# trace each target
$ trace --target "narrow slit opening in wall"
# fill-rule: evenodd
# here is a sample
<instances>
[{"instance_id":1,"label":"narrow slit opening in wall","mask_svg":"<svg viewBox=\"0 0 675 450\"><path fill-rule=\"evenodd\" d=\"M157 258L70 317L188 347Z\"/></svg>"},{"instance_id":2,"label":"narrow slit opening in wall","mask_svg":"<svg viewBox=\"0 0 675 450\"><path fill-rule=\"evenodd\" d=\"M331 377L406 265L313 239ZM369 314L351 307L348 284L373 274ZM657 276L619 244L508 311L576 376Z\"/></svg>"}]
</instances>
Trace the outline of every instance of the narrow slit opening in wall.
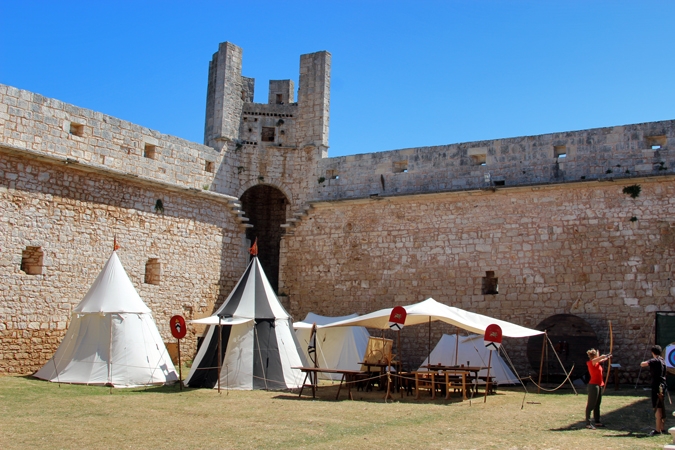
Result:
<instances>
[{"instance_id":1,"label":"narrow slit opening in wall","mask_svg":"<svg viewBox=\"0 0 675 450\"><path fill-rule=\"evenodd\" d=\"M565 145L562 145L558 146L554 146L554 157L557 158L566 158L567 154L566 146Z\"/></svg>"},{"instance_id":2,"label":"narrow slit opening in wall","mask_svg":"<svg viewBox=\"0 0 675 450\"><path fill-rule=\"evenodd\" d=\"M152 159L154 160L156 156L156 146L151 144L146 143L144 147L144 154L143 154L145 158Z\"/></svg>"},{"instance_id":3,"label":"narrow slit opening in wall","mask_svg":"<svg viewBox=\"0 0 675 450\"><path fill-rule=\"evenodd\" d=\"M69 129L70 134L75 136L82 137L84 133L84 126L81 124L79 124L72 122L70 124L70 131Z\"/></svg>"},{"instance_id":4,"label":"narrow slit opening in wall","mask_svg":"<svg viewBox=\"0 0 675 450\"><path fill-rule=\"evenodd\" d=\"M505 184L505 180L494 180L493 182L494 186L504 186Z\"/></svg>"},{"instance_id":5,"label":"narrow slit opening in wall","mask_svg":"<svg viewBox=\"0 0 675 450\"><path fill-rule=\"evenodd\" d=\"M486 271L486 276L482 278L482 295L494 295L498 294L498 279L495 275L494 271Z\"/></svg>"},{"instance_id":6,"label":"narrow slit opening in wall","mask_svg":"<svg viewBox=\"0 0 675 450\"><path fill-rule=\"evenodd\" d=\"M145 269L145 273L144 282L147 284L159 285L161 276L161 264L157 258L151 258L146 262Z\"/></svg>"},{"instance_id":7,"label":"narrow slit opening in wall","mask_svg":"<svg viewBox=\"0 0 675 450\"><path fill-rule=\"evenodd\" d=\"M20 269L22 271L28 275L39 275L43 274L43 252L41 247L32 247L28 246L22 253L22 257Z\"/></svg>"}]
</instances>

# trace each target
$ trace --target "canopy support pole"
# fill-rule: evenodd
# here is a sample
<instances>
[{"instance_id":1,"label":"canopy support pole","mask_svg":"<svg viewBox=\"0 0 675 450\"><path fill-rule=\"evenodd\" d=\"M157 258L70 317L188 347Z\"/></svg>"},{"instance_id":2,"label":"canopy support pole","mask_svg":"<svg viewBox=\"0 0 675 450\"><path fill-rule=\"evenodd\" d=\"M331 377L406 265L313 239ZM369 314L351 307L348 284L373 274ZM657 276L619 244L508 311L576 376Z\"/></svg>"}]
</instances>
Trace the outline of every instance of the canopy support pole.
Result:
<instances>
[{"instance_id":1,"label":"canopy support pole","mask_svg":"<svg viewBox=\"0 0 675 450\"><path fill-rule=\"evenodd\" d=\"M459 332L459 327L456 326L456 337L455 356L455 361L454 365L457 366L458 364L458 350Z\"/></svg>"},{"instance_id":2,"label":"canopy support pole","mask_svg":"<svg viewBox=\"0 0 675 450\"><path fill-rule=\"evenodd\" d=\"M544 359L545 350L546 346L547 338L547 333L548 332L544 331L543 341L541 355L540 363L540 367L538 381L538 389L537 393L540 394L540 389L542 378Z\"/></svg>"},{"instance_id":3,"label":"canopy support pole","mask_svg":"<svg viewBox=\"0 0 675 450\"><path fill-rule=\"evenodd\" d=\"M491 383L490 382L490 374L491 364L492 350L491 348L489 355L488 366L486 382L485 389L484 399L484 403L486 403L488 392L490 388Z\"/></svg>"},{"instance_id":4,"label":"canopy support pole","mask_svg":"<svg viewBox=\"0 0 675 450\"><path fill-rule=\"evenodd\" d=\"M218 351L218 358L217 379L217 383L218 393L221 394L220 378L222 362L221 347L222 349L222 333L221 318L222 317L218 316Z\"/></svg>"},{"instance_id":5,"label":"canopy support pole","mask_svg":"<svg viewBox=\"0 0 675 450\"><path fill-rule=\"evenodd\" d=\"M431 316L429 316L428 327L428 355L427 359L429 366L431 363L430 357L431 335Z\"/></svg>"}]
</instances>

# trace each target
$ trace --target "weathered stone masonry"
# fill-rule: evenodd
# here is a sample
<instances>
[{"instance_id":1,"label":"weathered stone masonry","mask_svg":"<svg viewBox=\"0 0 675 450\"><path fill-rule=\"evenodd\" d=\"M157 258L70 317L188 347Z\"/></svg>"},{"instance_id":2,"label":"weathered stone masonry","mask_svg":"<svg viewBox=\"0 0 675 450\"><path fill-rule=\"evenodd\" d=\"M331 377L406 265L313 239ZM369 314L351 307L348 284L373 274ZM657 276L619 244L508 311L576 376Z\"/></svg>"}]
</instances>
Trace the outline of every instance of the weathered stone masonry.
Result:
<instances>
[{"instance_id":1,"label":"weathered stone masonry","mask_svg":"<svg viewBox=\"0 0 675 450\"><path fill-rule=\"evenodd\" d=\"M649 336L654 311L675 309L675 222L675 121L668 121L340 157L327 158L331 60L328 51L301 56L297 102L292 80L270 80L267 105L253 103L254 79L241 75L243 51L232 43L222 43L209 66L204 145L192 143L127 122L0 84L0 373L34 371L53 353L65 332L71 309L83 296L110 252L114 234L121 241L120 257L137 288L154 313L163 336L168 340L167 320L177 312L189 318L205 316L227 294L245 267L248 219L239 199L244 199L262 230L265 210L281 203L286 208L279 252L279 294L293 316L300 318L310 311L327 315L361 313L429 298L532 327L558 312L575 314L592 324L603 348L608 347L607 320L613 321L616 362L622 363L622 380L633 382ZM403 332L405 362L414 366L427 351L426 327L406 327ZM507 343L520 371L529 372L523 340ZM643 190L633 199L622 190L638 184ZM499 284L496 295L484 291L486 279ZM186 342L192 352L199 331L193 329ZM265 205L261 188L278 190ZM450 327L433 325L434 341Z\"/></svg>"}]
</instances>

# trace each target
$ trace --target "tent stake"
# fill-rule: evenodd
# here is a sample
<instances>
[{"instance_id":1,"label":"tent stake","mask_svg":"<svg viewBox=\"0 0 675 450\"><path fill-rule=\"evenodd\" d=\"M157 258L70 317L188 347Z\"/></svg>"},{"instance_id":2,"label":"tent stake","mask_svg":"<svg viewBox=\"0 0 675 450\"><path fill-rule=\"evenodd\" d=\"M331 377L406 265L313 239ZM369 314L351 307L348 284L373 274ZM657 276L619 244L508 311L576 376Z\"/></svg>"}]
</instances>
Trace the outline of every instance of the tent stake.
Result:
<instances>
[{"instance_id":1,"label":"tent stake","mask_svg":"<svg viewBox=\"0 0 675 450\"><path fill-rule=\"evenodd\" d=\"M547 332L545 331L544 333L542 349L541 355L540 366L538 382L538 389L537 393L540 394L540 389L542 378L543 368L544 358L544 354L546 345L547 337Z\"/></svg>"}]
</instances>

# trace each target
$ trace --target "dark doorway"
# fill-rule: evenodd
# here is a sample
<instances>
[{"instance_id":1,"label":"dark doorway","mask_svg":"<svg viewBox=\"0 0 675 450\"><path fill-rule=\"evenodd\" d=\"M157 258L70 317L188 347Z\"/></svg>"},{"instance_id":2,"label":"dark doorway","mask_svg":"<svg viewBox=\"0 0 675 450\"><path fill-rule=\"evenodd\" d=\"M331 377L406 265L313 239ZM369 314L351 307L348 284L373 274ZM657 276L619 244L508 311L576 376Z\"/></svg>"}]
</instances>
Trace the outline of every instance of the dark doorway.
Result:
<instances>
[{"instance_id":1,"label":"dark doorway","mask_svg":"<svg viewBox=\"0 0 675 450\"><path fill-rule=\"evenodd\" d=\"M246 237L253 243L257 237L259 253L258 257L265 273L274 291L278 294L280 243L283 230L280 225L286 222L286 208L288 201L282 191L267 185L257 185L247 190L241 197L242 209L253 227L246 230Z\"/></svg>"}]
</instances>

